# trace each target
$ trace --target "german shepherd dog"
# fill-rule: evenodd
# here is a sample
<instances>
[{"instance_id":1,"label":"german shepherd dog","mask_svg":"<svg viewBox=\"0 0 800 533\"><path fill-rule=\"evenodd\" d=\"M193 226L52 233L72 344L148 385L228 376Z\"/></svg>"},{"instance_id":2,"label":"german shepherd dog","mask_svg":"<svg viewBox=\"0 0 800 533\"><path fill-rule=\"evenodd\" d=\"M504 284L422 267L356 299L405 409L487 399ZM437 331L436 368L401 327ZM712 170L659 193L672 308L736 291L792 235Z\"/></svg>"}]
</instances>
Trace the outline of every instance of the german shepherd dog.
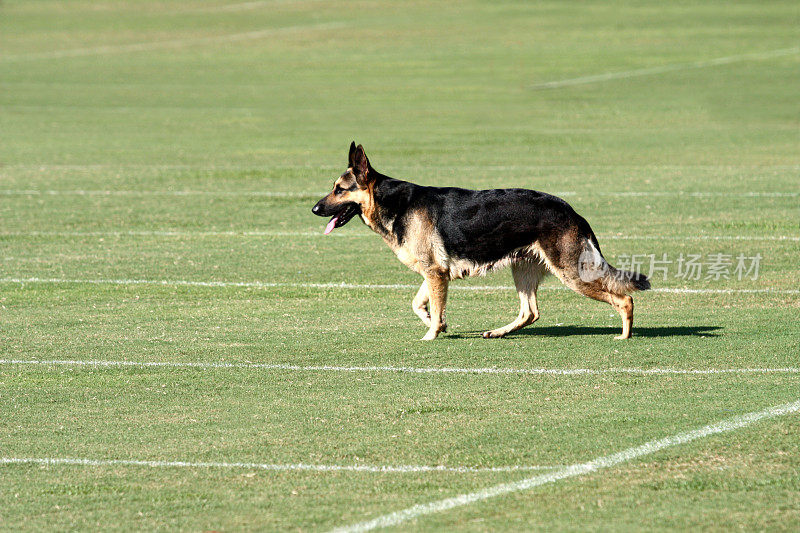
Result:
<instances>
[{"instance_id":1,"label":"german shepherd dog","mask_svg":"<svg viewBox=\"0 0 800 533\"><path fill-rule=\"evenodd\" d=\"M412 304L413 310L429 329L422 340L432 340L447 328L444 319L448 284L451 280L483 274L510 265L521 304L519 315L510 324L483 333L483 338L498 338L532 323L538 319L537 292L540 280L550 271L569 288L590 298L610 304L622 317L622 333L616 339L629 339L633 320L633 301L629 293L650 288L648 277L638 273L618 270L609 264L602 255L596 238L588 223L563 199L541 192L523 189L468 190L459 188L422 186L383 175L371 166L362 146L352 143L349 150L348 168L335 182L332 191L312 207L313 215L331 217L324 234L345 225L356 215L385 241L402 263L423 276L424 280Z\"/></svg>"}]
</instances>

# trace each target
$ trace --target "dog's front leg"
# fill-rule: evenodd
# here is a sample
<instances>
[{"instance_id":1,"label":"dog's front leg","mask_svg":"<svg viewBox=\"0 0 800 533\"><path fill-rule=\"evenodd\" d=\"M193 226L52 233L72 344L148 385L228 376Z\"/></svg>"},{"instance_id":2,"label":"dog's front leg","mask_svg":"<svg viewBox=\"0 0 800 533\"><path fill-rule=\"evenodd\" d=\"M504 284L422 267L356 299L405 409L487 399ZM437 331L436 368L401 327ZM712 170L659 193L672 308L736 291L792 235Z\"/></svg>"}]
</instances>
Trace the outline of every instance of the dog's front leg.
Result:
<instances>
[{"instance_id":1,"label":"dog's front leg","mask_svg":"<svg viewBox=\"0 0 800 533\"><path fill-rule=\"evenodd\" d=\"M432 340L436 338L440 332L444 330L444 314L447 295L448 283L449 279L440 273L425 273L425 280L428 290L430 314L430 328L422 340Z\"/></svg>"},{"instance_id":2,"label":"dog's front leg","mask_svg":"<svg viewBox=\"0 0 800 533\"><path fill-rule=\"evenodd\" d=\"M412 303L412 308L414 312L423 322L426 326L430 327L431 323L430 316L428 309L429 297L427 284L424 280Z\"/></svg>"}]
</instances>

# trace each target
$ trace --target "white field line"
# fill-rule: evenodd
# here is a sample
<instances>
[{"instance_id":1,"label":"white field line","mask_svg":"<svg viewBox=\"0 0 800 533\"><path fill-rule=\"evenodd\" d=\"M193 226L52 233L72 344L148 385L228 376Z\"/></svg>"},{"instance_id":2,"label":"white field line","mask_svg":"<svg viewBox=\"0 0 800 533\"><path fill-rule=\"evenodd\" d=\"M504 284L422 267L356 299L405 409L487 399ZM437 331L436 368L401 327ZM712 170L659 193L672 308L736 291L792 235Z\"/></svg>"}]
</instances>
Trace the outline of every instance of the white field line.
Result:
<instances>
[{"instance_id":1,"label":"white field line","mask_svg":"<svg viewBox=\"0 0 800 533\"><path fill-rule=\"evenodd\" d=\"M74 190L4 189L0 191L1 196L131 196L135 197L156 196L239 196L301 198L315 198L323 196L330 191L218 191L196 190L124 190L80 189ZM557 196L578 196L591 197L595 196L612 197L665 197L688 198L711 198L715 197L736 198L795 198L800 197L800 192L779 192L761 191L729 192L716 191L694 192L672 191L601 191L581 193L574 191L557 191L550 194Z\"/></svg>"},{"instance_id":2,"label":"white field line","mask_svg":"<svg viewBox=\"0 0 800 533\"><path fill-rule=\"evenodd\" d=\"M52 466L61 465L96 466L137 466L171 468L209 468L232 469L251 469L275 471L356 472L385 473L418 473L433 472L456 473L481 473L549 470L560 468L559 466L523 466L489 467L450 466L440 465L431 466L421 465L332 465L297 463L291 464L256 463L244 462L205 462L129 460L113 459L109 460L77 458L42 458L20 457L0 457L0 465L9 464L35 464Z\"/></svg>"},{"instance_id":3,"label":"white field line","mask_svg":"<svg viewBox=\"0 0 800 533\"><path fill-rule=\"evenodd\" d=\"M725 236L703 235L676 236L642 235L601 235L596 236L599 238L613 240L652 240L657 241L661 240L680 241L792 241L796 242L800 241L800 236L786 236L782 235L762 236Z\"/></svg>"},{"instance_id":4,"label":"white field line","mask_svg":"<svg viewBox=\"0 0 800 533\"><path fill-rule=\"evenodd\" d=\"M704 68L746 61L762 60L793 55L800 53L800 47L793 47L762 52L744 54L691 62L670 64L665 65L592 75L534 84L529 87L533 89L550 89L622 79L659 74L683 70Z\"/></svg>"},{"instance_id":5,"label":"white field line","mask_svg":"<svg viewBox=\"0 0 800 533\"><path fill-rule=\"evenodd\" d=\"M276 0L269 0L265 1L256 1L240 2L232 4L226 4L201 8L198 10L205 12L231 12L251 10L263 7L269 7L285 3L286 2L276 2Z\"/></svg>"},{"instance_id":6,"label":"white field line","mask_svg":"<svg viewBox=\"0 0 800 533\"><path fill-rule=\"evenodd\" d=\"M290 0L262 0L260 1L254 1L242 2L231 4L226 4L215 6L211 6L203 8L199 8L198 11L205 12L235 12L253 10L265 7L275 7L281 5L289 5L294 4L305 5L313 2L316 3L324 0L304 0L300 1Z\"/></svg>"},{"instance_id":7,"label":"white field line","mask_svg":"<svg viewBox=\"0 0 800 533\"><path fill-rule=\"evenodd\" d=\"M594 191L585 193L584 196L601 196L624 197L664 197L697 198L724 197L731 198L767 198L771 197L782 198L782 197L793 198L800 196L800 192L775 192L753 191L747 191L739 193L721 192L716 191L704 192L661 191ZM570 193L577 196L580 193Z\"/></svg>"},{"instance_id":8,"label":"white field line","mask_svg":"<svg viewBox=\"0 0 800 533\"><path fill-rule=\"evenodd\" d=\"M135 197L156 196L197 196L268 197L291 198L319 198L330 191L287 192L279 191L214 191L192 190L74 190L46 190L22 189L20 190L0 190L0 195L7 196L131 196Z\"/></svg>"},{"instance_id":9,"label":"white field line","mask_svg":"<svg viewBox=\"0 0 800 533\"><path fill-rule=\"evenodd\" d=\"M168 237L296 237L314 237L323 236L322 229L318 231L184 231L162 230L147 230L139 231L135 230L121 231L37 231L15 232L0 232L0 236L17 237L38 237L59 236L68 237L72 236L79 237L117 237L130 236L139 237L143 236ZM366 237L372 235L367 233L340 232L332 234L328 236L343 237Z\"/></svg>"},{"instance_id":10,"label":"white field line","mask_svg":"<svg viewBox=\"0 0 800 533\"><path fill-rule=\"evenodd\" d=\"M396 168L397 173L401 174L408 170L424 171L461 170L570 170L578 171L590 169L594 171L606 169L665 170L697 169L702 170L761 170L765 171L784 170L800 170L800 165L777 165L725 164L712 165L706 164L588 164L582 165L564 164L473 165L465 164L424 165L406 165ZM341 170L342 165L314 164L197 164L175 163L118 163L60 164L42 163L23 164L15 163L0 166L0 170L88 170L121 169L176 170L222 171L227 170L267 170L290 169ZM0 83L10 83L1 80Z\"/></svg>"},{"instance_id":11,"label":"white field line","mask_svg":"<svg viewBox=\"0 0 800 533\"><path fill-rule=\"evenodd\" d=\"M276 28L271 28L247 32L201 37L160 41L156 41L69 49L13 55L0 56L0 62L13 62L42 59L51 59L88 56L124 53L176 48L213 43L229 43L253 40L295 31L340 28L346 25L342 22L323 23L291 26Z\"/></svg>"},{"instance_id":12,"label":"white field line","mask_svg":"<svg viewBox=\"0 0 800 533\"><path fill-rule=\"evenodd\" d=\"M379 373L429 374L506 375L553 375L558 376L637 375L641 376L660 375L708 375L753 374L800 374L800 367L769 368L721 368L699 369L659 368L609 368L601 369L579 368L517 368L479 367L469 368L445 367L364 366L299 365L283 364L253 363L197 362L182 362L91 360L32 360L0 359L0 365L63 366L110 368L177 368L200 369L250 369L310 372Z\"/></svg>"},{"instance_id":13,"label":"white field line","mask_svg":"<svg viewBox=\"0 0 800 533\"><path fill-rule=\"evenodd\" d=\"M389 290L404 290L409 289L418 290L419 285L403 284L362 284L344 283L262 282L257 281L243 282L218 281L164 280L130 279L77 279L55 278L10 278L0 278L0 283L27 284L79 284L102 285L148 285L202 287L282 288L343 289ZM800 290L784 289L700 289L678 288L655 288L649 292L683 294L772 294L789 295L800 294ZM452 285L449 290L480 291L516 290L510 286ZM565 287L557 286L544 286L539 290L570 290Z\"/></svg>"},{"instance_id":14,"label":"white field line","mask_svg":"<svg viewBox=\"0 0 800 533\"><path fill-rule=\"evenodd\" d=\"M514 482L500 484L473 492L424 504L420 504L367 521L334 529L335 533L358 533L401 524L419 517L460 507L508 494L523 491L572 477L584 475L655 453L664 449L687 443L714 435L732 431L749 426L762 420L771 419L800 411L800 400L772 407L763 410L734 417L696 429L652 441L583 463L577 463L557 470Z\"/></svg>"},{"instance_id":15,"label":"white field line","mask_svg":"<svg viewBox=\"0 0 800 533\"><path fill-rule=\"evenodd\" d=\"M332 233L327 236L320 230L296 231L188 231L162 230L94 231L10 231L0 232L0 237L46 237L50 236L65 237L122 237L126 236L143 237L152 236L157 237L317 237L321 238L336 237L373 237L373 233L345 232ZM598 239L615 240L689 241L781 241L800 242L800 236L727 236L699 235L677 236L599 234Z\"/></svg>"}]
</instances>

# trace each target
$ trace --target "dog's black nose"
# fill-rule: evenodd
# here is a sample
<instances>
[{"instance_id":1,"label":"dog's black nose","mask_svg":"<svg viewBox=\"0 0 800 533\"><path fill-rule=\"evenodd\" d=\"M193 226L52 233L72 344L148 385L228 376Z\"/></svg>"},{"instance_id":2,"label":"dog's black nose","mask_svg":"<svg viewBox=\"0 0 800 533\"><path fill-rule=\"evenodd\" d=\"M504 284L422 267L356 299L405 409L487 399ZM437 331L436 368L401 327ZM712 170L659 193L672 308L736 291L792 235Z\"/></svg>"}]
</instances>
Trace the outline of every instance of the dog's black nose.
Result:
<instances>
[{"instance_id":1,"label":"dog's black nose","mask_svg":"<svg viewBox=\"0 0 800 533\"><path fill-rule=\"evenodd\" d=\"M321 209L319 204L316 204L312 209L312 213L316 215L318 215Z\"/></svg>"}]
</instances>

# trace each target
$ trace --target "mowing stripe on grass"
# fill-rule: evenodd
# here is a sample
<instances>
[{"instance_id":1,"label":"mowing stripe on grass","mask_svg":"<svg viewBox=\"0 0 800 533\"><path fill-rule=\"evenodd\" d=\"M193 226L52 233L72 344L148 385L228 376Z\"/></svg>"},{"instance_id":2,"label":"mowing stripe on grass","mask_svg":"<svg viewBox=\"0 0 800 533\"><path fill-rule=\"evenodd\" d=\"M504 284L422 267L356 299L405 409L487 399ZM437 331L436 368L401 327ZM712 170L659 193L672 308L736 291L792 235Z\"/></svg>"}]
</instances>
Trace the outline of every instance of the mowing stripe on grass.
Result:
<instances>
[{"instance_id":1,"label":"mowing stripe on grass","mask_svg":"<svg viewBox=\"0 0 800 533\"><path fill-rule=\"evenodd\" d=\"M148 285L202 287L278 288L342 289L393 290L419 289L419 285L403 284L360 284L344 283L262 282L258 281L242 282L218 281L164 280L129 279L86 279L40 278L33 277L29 278L0 278L0 283L27 284L81 284L104 285ZM800 289L700 289L678 288L655 288L649 292L676 294L766 294L789 295L800 294ZM515 290L514 287L502 285L495 286L475 285L452 285L449 290L480 291ZM539 290L558 290L569 291L568 287L558 286L544 286Z\"/></svg>"},{"instance_id":2,"label":"mowing stripe on grass","mask_svg":"<svg viewBox=\"0 0 800 533\"><path fill-rule=\"evenodd\" d=\"M92 231L12 231L0 232L0 237L44 237L48 236L71 237L122 237L126 236L141 237L256 237L316 237L320 238L337 237L359 238L364 237L373 237L375 233L352 232L337 232L326 235L320 229L304 231L188 231L164 230ZM612 240L643 240L666 241L781 241L800 242L800 236L730 236L696 235L679 236L671 235L631 235L601 234L597 238Z\"/></svg>"},{"instance_id":3,"label":"mowing stripe on grass","mask_svg":"<svg viewBox=\"0 0 800 533\"><path fill-rule=\"evenodd\" d=\"M422 516L448 510L504 495L526 490L572 477L584 475L601 469L610 467L675 446L713 435L732 431L751 425L759 421L786 415L800 411L800 399L793 402L771 407L763 410L734 417L693 430L656 440L584 463L577 463L552 472L509 483L504 483L473 492L424 504L420 504L367 521L332 530L337 533L355 533L397 525Z\"/></svg>"},{"instance_id":4,"label":"mowing stripe on grass","mask_svg":"<svg viewBox=\"0 0 800 533\"><path fill-rule=\"evenodd\" d=\"M616 374L621 375L702 375L747 374L800 374L800 367L767 368L680 369L676 368L612 368L600 369L578 368L569 369L547 368L508 368L486 367L480 368L381 366L357 366L303 365L256 363L195 362L136 361L124 360L120 361L108 360L43 360L1 359L0 365L71 366L85 367L184 368L213 369L253 369L312 372L383 373L440 374L558 375L559 376Z\"/></svg>"},{"instance_id":5,"label":"mowing stripe on grass","mask_svg":"<svg viewBox=\"0 0 800 533\"><path fill-rule=\"evenodd\" d=\"M7 464L72 465L85 466L133 466L187 468L254 469L276 471L356 472L385 473L421 473L432 472L455 473L481 473L549 470L561 468L561 466L513 466L491 467L448 466L442 465L429 466L421 465L331 465L298 463L294 464L282 464L239 462L208 462L164 461L107 459L61 458L5 457L0 457L0 465Z\"/></svg>"},{"instance_id":6,"label":"mowing stripe on grass","mask_svg":"<svg viewBox=\"0 0 800 533\"><path fill-rule=\"evenodd\" d=\"M166 196L243 196L293 198L315 198L323 196L330 191L219 191L197 190L141 190L67 189L62 190L40 189L2 189L0 195L6 196ZM800 192L747 191L743 192L702 191L693 192L673 191L596 191L580 193L576 191L557 191L550 194L558 196L577 196L582 194L588 196L625 197L670 197L693 198L720 197L751 198L793 198L800 197Z\"/></svg>"},{"instance_id":7,"label":"mowing stripe on grass","mask_svg":"<svg viewBox=\"0 0 800 533\"><path fill-rule=\"evenodd\" d=\"M793 55L800 53L800 47L792 47L767 51L715 58L714 59L672 64L599 74L534 84L529 87L534 90L549 89L623 79L665 73L683 70L704 68L746 61L762 60Z\"/></svg>"},{"instance_id":8,"label":"mowing stripe on grass","mask_svg":"<svg viewBox=\"0 0 800 533\"><path fill-rule=\"evenodd\" d=\"M134 43L70 49L12 55L0 56L0 62L12 62L43 59L53 59L100 55L135 52L184 47L213 43L228 43L253 40L295 31L299 31L319 29L334 29L346 26L345 22L330 22L323 23L289 26L278 28L271 28L246 32L203 37Z\"/></svg>"}]
</instances>

